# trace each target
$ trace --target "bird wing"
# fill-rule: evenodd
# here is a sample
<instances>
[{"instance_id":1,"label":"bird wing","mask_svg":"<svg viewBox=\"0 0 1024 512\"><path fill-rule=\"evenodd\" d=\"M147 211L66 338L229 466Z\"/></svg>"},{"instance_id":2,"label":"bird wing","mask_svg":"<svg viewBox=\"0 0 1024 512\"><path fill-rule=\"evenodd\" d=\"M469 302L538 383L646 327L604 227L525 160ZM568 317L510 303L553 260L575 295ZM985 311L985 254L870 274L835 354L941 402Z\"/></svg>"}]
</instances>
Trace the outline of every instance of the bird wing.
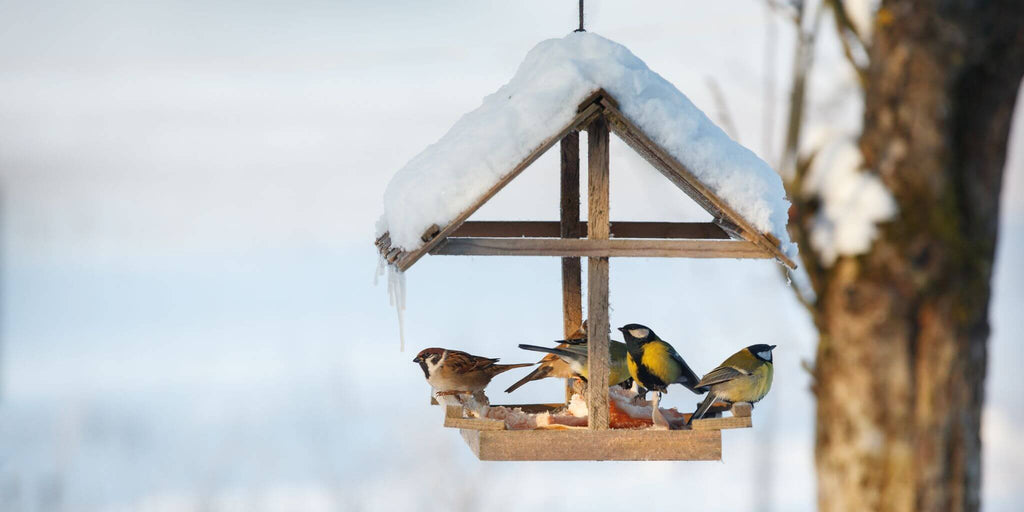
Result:
<instances>
[{"instance_id":1,"label":"bird wing","mask_svg":"<svg viewBox=\"0 0 1024 512\"><path fill-rule=\"evenodd\" d=\"M451 369L459 373L465 373L487 369L500 360L497 358L489 358L471 355L465 352L454 350L449 350L445 360L445 364L450 366Z\"/></svg>"},{"instance_id":2,"label":"bird wing","mask_svg":"<svg viewBox=\"0 0 1024 512\"><path fill-rule=\"evenodd\" d=\"M697 392L696 389L699 379L697 376L675 349L670 346L671 352L671 357L680 365L680 376L673 382L681 384L688 388L692 391Z\"/></svg>"},{"instance_id":3,"label":"bird wing","mask_svg":"<svg viewBox=\"0 0 1024 512\"><path fill-rule=\"evenodd\" d=\"M697 384L697 388L705 387L724 382L743 376L749 375L749 373L737 368L730 366L721 366L716 368L704 376Z\"/></svg>"}]
</instances>

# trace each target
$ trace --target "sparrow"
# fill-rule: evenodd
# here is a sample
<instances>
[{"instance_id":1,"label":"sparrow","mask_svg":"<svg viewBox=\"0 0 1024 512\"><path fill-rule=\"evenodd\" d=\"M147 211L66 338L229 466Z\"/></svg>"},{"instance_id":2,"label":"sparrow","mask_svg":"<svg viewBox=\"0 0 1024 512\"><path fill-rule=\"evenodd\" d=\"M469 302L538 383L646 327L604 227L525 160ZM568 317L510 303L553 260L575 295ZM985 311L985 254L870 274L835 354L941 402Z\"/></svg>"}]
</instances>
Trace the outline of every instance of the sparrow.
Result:
<instances>
[{"instance_id":1,"label":"sparrow","mask_svg":"<svg viewBox=\"0 0 1024 512\"><path fill-rule=\"evenodd\" d=\"M755 403L761 400L769 391L773 380L773 372L772 351L776 345L757 344L746 347L728 358L719 366L707 374L698 382L697 386L709 389L707 396L698 407L688 422L703 417L714 402L720 400L728 403L743 402Z\"/></svg>"},{"instance_id":2,"label":"sparrow","mask_svg":"<svg viewBox=\"0 0 1024 512\"><path fill-rule=\"evenodd\" d=\"M560 378L567 379L575 376L574 372L570 369L568 364L556 355L552 354L548 354L538 361L538 367L505 390L506 393L511 393L528 382L548 378ZM575 342L584 342L586 338L587 323L585 319L581 326L570 336L568 340L564 340L555 348L564 348Z\"/></svg>"},{"instance_id":3,"label":"sparrow","mask_svg":"<svg viewBox=\"0 0 1024 512\"><path fill-rule=\"evenodd\" d=\"M419 364L428 383L438 396L469 394L486 403L486 398L483 392L494 376L509 370L533 365L535 363L507 364L496 364L499 359L476 356L465 352L434 347L425 349L419 352L412 362Z\"/></svg>"},{"instance_id":4,"label":"sparrow","mask_svg":"<svg viewBox=\"0 0 1024 512\"><path fill-rule=\"evenodd\" d=\"M579 341L575 340L564 340L557 348L548 348L525 344L518 345L521 349L548 353L556 356L567 364L572 373L584 379L589 381L588 348L586 340ZM610 363L608 385L613 386L621 383L631 378L626 363L627 352L625 343L614 340L610 340L609 350L610 354Z\"/></svg>"}]
</instances>

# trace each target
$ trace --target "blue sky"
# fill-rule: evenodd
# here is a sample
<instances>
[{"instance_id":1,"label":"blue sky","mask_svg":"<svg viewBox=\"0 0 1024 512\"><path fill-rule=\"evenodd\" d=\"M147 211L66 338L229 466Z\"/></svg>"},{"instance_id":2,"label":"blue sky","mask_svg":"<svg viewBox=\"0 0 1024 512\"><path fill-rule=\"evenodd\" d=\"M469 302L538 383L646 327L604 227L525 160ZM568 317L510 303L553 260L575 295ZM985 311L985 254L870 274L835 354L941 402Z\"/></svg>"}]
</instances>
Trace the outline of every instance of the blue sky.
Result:
<instances>
[{"instance_id":1,"label":"blue sky","mask_svg":"<svg viewBox=\"0 0 1024 512\"><path fill-rule=\"evenodd\" d=\"M813 407L799 360L813 356L814 333L775 265L761 261L615 261L612 266L612 322L645 321L677 346L694 368L708 369L737 347L757 342L778 343L776 387L755 413L755 430L725 433L725 463L479 464L427 403L428 389L410 359L420 346L450 346L515 362L534 358L515 349L515 343L548 341L560 334L558 266L555 260L427 257L408 274L407 352L398 352L397 324L383 285L374 287L373 229L385 184L393 172L509 78L535 42L567 33L575 25L575 2L152 2L0 2L0 273L3 353L0 395L0 508L7 510L341 510L489 508L516 510L531 504L623 504L638 495L713 504L721 492L757 492L778 510L808 510L813 504ZM724 94L741 141L771 162L778 156L763 147L765 11L757 1L628 3L590 2L588 28L625 45L717 119L708 81L713 78ZM986 510L1017 510L1024 499L1014 476L1024 470L1019 341L1012 317L1024 307L1021 272L1010 263L1024 258L1024 131L1018 114L1005 181L1002 233L996 272L986 431ZM622 144L612 147L612 213L621 219L684 219L702 214ZM545 156L477 214L477 218L556 218L557 159ZM842 100L849 76L834 43L821 46L811 125L839 131L856 129L856 110ZM788 26L778 23L775 108L782 111L792 38ZM523 387L515 401L548 401L558 397L557 383ZM566 472L596 478L601 492L564 484ZM670 392L668 404L689 409L693 398ZM499 390L518 377L507 374L494 383Z\"/></svg>"}]
</instances>

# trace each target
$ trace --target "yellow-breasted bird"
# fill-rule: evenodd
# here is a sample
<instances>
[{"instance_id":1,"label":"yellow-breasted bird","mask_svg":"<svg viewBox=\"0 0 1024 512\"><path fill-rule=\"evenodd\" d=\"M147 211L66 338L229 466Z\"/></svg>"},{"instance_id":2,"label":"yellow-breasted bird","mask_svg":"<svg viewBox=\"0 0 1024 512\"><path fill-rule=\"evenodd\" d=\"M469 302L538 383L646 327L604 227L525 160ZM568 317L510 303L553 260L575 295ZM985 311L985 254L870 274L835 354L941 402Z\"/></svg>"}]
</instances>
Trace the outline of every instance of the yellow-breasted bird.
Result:
<instances>
[{"instance_id":1,"label":"yellow-breasted bird","mask_svg":"<svg viewBox=\"0 0 1024 512\"><path fill-rule=\"evenodd\" d=\"M678 383L697 394L702 394L707 389L700 389L697 376L671 345L661 339L648 327L638 324L628 324L619 328L625 337L627 350L627 365L629 373L638 386L661 393L666 391L670 384Z\"/></svg>"},{"instance_id":2,"label":"yellow-breasted bird","mask_svg":"<svg viewBox=\"0 0 1024 512\"><path fill-rule=\"evenodd\" d=\"M777 346L764 344L755 344L747 347L732 355L719 366L704 376L698 383L698 387L707 387L709 391L706 397L693 414L690 421L702 418L707 411L717 399L728 403L743 402L754 403L762 399L769 391L773 380L772 350Z\"/></svg>"},{"instance_id":3,"label":"yellow-breasted bird","mask_svg":"<svg viewBox=\"0 0 1024 512\"><path fill-rule=\"evenodd\" d=\"M563 340L562 344L554 348L549 348L525 344L518 345L521 349L548 353L556 356L567 364L573 373L589 381L588 348L586 341ZM613 386L629 379L630 375L626 362L627 352L626 344L618 341L609 340L610 363L608 385Z\"/></svg>"},{"instance_id":4,"label":"yellow-breasted bird","mask_svg":"<svg viewBox=\"0 0 1024 512\"><path fill-rule=\"evenodd\" d=\"M566 362L559 357L553 354L548 354L539 361L537 368L532 371L524 377L513 384L504 391L510 393L527 383L536 380L548 378L561 378L565 379L573 377L574 373ZM570 344L578 342L585 342L587 333L587 323L585 319L582 324L568 339L561 342L556 348L564 348Z\"/></svg>"}]
</instances>

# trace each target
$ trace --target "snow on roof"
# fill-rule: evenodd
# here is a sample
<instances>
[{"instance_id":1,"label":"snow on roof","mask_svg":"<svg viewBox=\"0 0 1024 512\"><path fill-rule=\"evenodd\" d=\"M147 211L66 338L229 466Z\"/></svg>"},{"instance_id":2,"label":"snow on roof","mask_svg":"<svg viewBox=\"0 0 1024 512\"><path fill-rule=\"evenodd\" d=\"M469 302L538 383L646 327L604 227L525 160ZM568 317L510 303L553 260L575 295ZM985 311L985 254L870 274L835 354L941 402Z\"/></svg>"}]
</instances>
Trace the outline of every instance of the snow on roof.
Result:
<instances>
[{"instance_id":1,"label":"snow on roof","mask_svg":"<svg viewBox=\"0 0 1024 512\"><path fill-rule=\"evenodd\" d=\"M682 93L623 46L591 32L573 32L563 38L542 41L529 52L509 83L484 99L481 106L461 117L439 141L429 146L398 171L387 186L384 197L384 213L377 227L378 235L389 232L392 246L411 252L424 244L421 237L431 225L446 226L488 191L544 141L573 119L581 102L601 87L615 98L622 113L656 143L675 158L754 227L779 239L781 251L791 258L796 256L796 245L791 243L786 229L789 205L780 176L754 153L731 139Z\"/></svg>"}]
</instances>

